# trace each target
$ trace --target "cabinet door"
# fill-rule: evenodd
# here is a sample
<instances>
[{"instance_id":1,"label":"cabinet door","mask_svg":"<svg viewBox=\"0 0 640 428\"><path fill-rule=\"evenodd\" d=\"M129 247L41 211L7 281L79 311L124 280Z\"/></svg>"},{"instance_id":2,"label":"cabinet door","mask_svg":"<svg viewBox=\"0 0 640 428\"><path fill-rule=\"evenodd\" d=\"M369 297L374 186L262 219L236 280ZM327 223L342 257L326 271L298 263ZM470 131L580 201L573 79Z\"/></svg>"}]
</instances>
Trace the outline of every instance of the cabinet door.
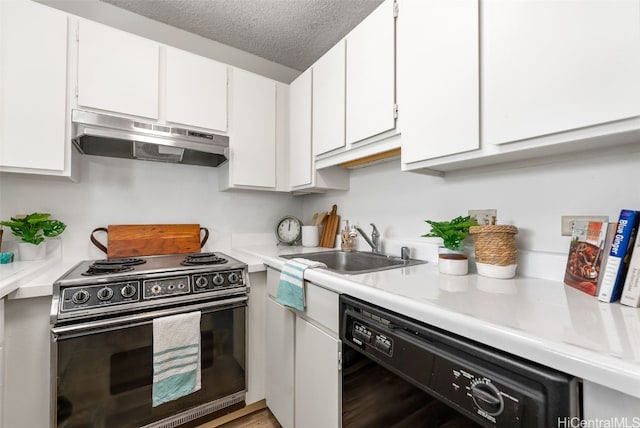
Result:
<instances>
[{"instance_id":1,"label":"cabinet door","mask_svg":"<svg viewBox=\"0 0 640 428\"><path fill-rule=\"evenodd\" d=\"M290 133L289 137L290 151L290 183L291 187L303 186L312 184L312 148L311 144L312 96L312 69L309 68L290 84L290 101L289 105L290 109L290 121L289 125Z\"/></svg>"},{"instance_id":2,"label":"cabinet door","mask_svg":"<svg viewBox=\"0 0 640 428\"><path fill-rule=\"evenodd\" d=\"M340 361L341 342L298 316L295 326L295 426L307 428L338 428L341 424L341 384Z\"/></svg>"},{"instance_id":3,"label":"cabinet door","mask_svg":"<svg viewBox=\"0 0 640 428\"><path fill-rule=\"evenodd\" d=\"M346 61L346 143L356 142L395 128L395 115L394 111L395 95L395 31L394 4L392 0L385 0L385 2L375 10L346 37L347 48Z\"/></svg>"},{"instance_id":4,"label":"cabinet door","mask_svg":"<svg viewBox=\"0 0 640 428\"><path fill-rule=\"evenodd\" d=\"M230 135L230 144L233 180L234 185L242 185L274 188L276 184L276 87L275 81L238 69L233 69L232 129Z\"/></svg>"},{"instance_id":5,"label":"cabinet door","mask_svg":"<svg viewBox=\"0 0 640 428\"><path fill-rule=\"evenodd\" d=\"M295 314L268 297L266 307L266 356L265 379L265 388L267 405L283 428L294 428L294 356Z\"/></svg>"},{"instance_id":6,"label":"cabinet door","mask_svg":"<svg viewBox=\"0 0 640 428\"><path fill-rule=\"evenodd\" d=\"M313 65L313 80L312 135L313 155L319 155L345 146L345 48L346 44L343 39Z\"/></svg>"},{"instance_id":7,"label":"cabinet door","mask_svg":"<svg viewBox=\"0 0 640 428\"><path fill-rule=\"evenodd\" d=\"M66 127L67 15L59 11L30 1L1 1L0 6L0 40L2 47L0 54L0 166L61 171L65 169Z\"/></svg>"},{"instance_id":8,"label":"cabinet door","mask_svg":"<svg viewBox=\"0 0 640 428\"><path fill-rule=\"evenodd\" d=\"M285 192L290 190L289 181L289 90L289 85L278 82L276 84L276 190Z\"/></svg>"},{"instance_id":9,"label":"cabinet door","mask_svg":"<svg viewBox=\"0 0 640 428\"><path fill-rule=\"evenodd\" d=\"M159 66L159 43L102 25L87 21L81 21L79 29L78 73L78 105L120 113L156 119L158 118Z\"/></svg>"},{"instance_id":10,"label":"cabinet door","mask_svg":"<svg viewBox=\"0 0 640 428\"><path fill-rule=\"evenodd\" d=\"M227 66L219 62L177 49L166 47L166 121L175 123L222 131L227 131Z\"/></svg>"},{"instance_id":11,"label":"cabinet door","mask_svg":"<svg viewBox=\"0 0 640 428\"><path fill-rule=\"evenodd\" d=\"M402 162L409 163L480 148L479 121L479 57L478 0L434 0L426 2L409 1L400 3L401 16L398 25L398 77L399 99L402 105Z\"/></svg>"},{"instance_id":12,"label":"cabinet door","mask_svg":"<svg viewBox=\"0 0 640 428\"><path fill-rule=\"evenodd\" d=\"M483 2L481 28L482 135L483 143L498 144L526 139L640 115L640 20L640 2L636 0L543 1L533 0L488 0Z\"/></svg>"}]
</instances>

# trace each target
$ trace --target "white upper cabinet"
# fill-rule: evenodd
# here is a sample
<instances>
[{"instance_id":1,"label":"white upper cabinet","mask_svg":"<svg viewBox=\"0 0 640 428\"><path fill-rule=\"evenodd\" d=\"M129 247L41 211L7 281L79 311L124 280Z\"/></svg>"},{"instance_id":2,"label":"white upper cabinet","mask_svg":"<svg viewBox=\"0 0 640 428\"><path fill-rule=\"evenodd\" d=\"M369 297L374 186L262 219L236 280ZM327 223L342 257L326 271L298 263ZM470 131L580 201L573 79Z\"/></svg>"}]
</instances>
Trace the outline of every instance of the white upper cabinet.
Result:
<instances>
[{"instance_id":1,"label":"white upper cabinet","mask_svg":"<svg viewBox=\"0 0 640 428\"><path fill-rule=\"evenodd\" d=\"M312 90L312 83L313 77L312 68L309 68L290 84L289 91L289 182L290 190L297 193L305 193L323 191L330 189L349 189L349 177L348 170L337 166L317 171L315 161L312 155L312 107L313 103Z\"/></svg>"},{"instance_id":2,"label":"white upper cabinet","mask_svg":"<svg viewBox=\"0 0 640 428\"><path fill-rule=\"evenodd\" d=\"M478 0L442 0L416 1L408 0L400 3L400 13L398 17L398 89L401 108L402 146L402 163L410 163L480 148L479 121L479 52Z\"/></svg>"},{"instance_id":3,"label":"white upper cabinet","mask_svg":"<svg viewBox=\"0 0 640 428\"><path fill-rule=\"evenodd\" d=\"M386 0L383 4L376 9L346 36L346 143L354 143L395 128L395 30L394 1Z\"/></svg>"},{"instance_id":4,"label":"white upper cabinet","mask_svg":"<svg viewBox=\"0 0 640 428\"><path fill-rule=\"evenodd\" d=\"M230 136L230 165L231 183L235 186L249 186L275 188L276 184L276 82L270 79L238 69L234 69L232 79L231 123Z\"/></svg>"},{"instance_id":5,"label":"white upper cabinet","mask_svg":"<svg viewBox=\"0 0 640 428\"><path fill-rule=\"evenodd\" d=\"M119 113L154 119L158 119L159 65L159 57L160 45L156 42L99 24L83 20L79 24L78 81L78 105Z\"/></svg>"},{"instance_id":6,"label":"white upper cabinet","mask_svg":"<svg viewBox=\"0 0 640 428\"><path fill-rule=\"evenodd\" d=\"M66 136L67 58L67 43L68 27L66 14L33 1L0 1L0 109L0 168L4 171L62 175L70 175L71 142Z\"/></svg>"},{"instance_id":7,"label":"white upper cabinet","mask_svg":"<svg viewBox=\"0 0 640 428\"><path fill-rule=\"evenodd\" d=\"M346 65L345 50L346 42L342 40L317 61L313 66L313 104L312 113L313 117L312 124L313 154L316 156L345 146L345 75Z\"/></svg>"},{"instance_id":8,"label":"white upper cabinet","mask_svg":"<svg viewBox=\"0 0 640 428\"><path fill-rule=\"evenodd\" d=\"M166 46L166 122L190 125L208 129L227 132L227 65L215 61L204 57Z\"/></svg>"},{"instance_id":9,"label":"white upper cabinet","mask_svg":"<svg viewBox=\"0 0 640 428\"><path fill-rule=\"evenodd\" d=\"M289 168L290 172L290 186L293 188L312 184L312 147L311 143L312 97L312 69L309 68L290 84L289 101L290 112L289 121L289 134L290 156L289 160L290 164Z\"/></svg>"},{"instance_id":10,"label":"white upper cabinet","mask_svg":"<svg viewBox=\"0 0 640 428\"><path fill-rule=\"evenodd\" d=\"M482 143L502 144L609 122L640 115L640 2L635 0L545 1L533 0L484 0L482 10Z\"/></svg>"}]
</instances>

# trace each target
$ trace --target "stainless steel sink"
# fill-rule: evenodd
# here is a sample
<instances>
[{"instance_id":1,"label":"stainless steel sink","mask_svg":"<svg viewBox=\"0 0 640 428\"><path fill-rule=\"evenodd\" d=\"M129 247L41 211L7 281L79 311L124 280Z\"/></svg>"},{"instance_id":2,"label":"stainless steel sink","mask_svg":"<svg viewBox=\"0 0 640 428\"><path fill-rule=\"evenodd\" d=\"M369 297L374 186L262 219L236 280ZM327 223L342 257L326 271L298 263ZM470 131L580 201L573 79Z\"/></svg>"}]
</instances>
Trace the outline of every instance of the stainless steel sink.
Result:
<instances>
[{"instance_id":1,"label":"stainless steel sink","mask_svg":"<svg viewBox=\"0 0 640 428\"><path fill-rule=\"evenodd\" d=\"M321 262L325 264L328 270L344 274L360 274L410 266L426 263L426 261L412 259L404 260L398 257L369 252L351 251L337 250L339 251L328 251L312 253L303 253L280 256L285 259L300 258Z\"/></svg>"}]
</instances>

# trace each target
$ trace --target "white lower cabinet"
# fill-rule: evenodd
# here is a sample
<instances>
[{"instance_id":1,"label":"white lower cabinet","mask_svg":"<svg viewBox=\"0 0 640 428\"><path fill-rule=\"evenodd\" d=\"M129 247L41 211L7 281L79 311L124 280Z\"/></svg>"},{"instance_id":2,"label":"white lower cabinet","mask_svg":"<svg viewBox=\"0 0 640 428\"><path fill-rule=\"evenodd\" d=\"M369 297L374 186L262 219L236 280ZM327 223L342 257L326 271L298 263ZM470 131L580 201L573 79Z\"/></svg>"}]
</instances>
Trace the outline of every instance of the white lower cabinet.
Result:
<instances>
[{"instance_id":1,"label":"white lower cabinet","mask_svg":"<svg viewBox=\"0 0 640 428\"><path fill-rule=\"evenodd\" d=\"M306 307L304 313L283 306L275 302L280 272L273 269L268 269L267 277L266 342L266 393L267 405L283 427L312 428L338 428L341 424L341 346L338 333L338 294L310 283L306 282Z\"/></svg>"},{"instance_id":2,"label":"white lower cabinet","mask_svg":"<svg viewBox=\"0 0 640 428\"><path fill-rule=\"evenodd\" d=\"M294 428L294 350L295 316L292 311L275 302L272 298L268 298L266 305L266 335L266 364L265 389L267 405L283 428Z\"/></svg>"},{"instance_id":3,"label":"white lower cabinet","mask_svg":"<svg viewBox=\"0 0 640 428\"><path fill-rule=\"evenodd\" d=\"M50 427L51 381L51 364L49 319L51 304L51 296L20 299L5 300L5 329L4 364L11 369L4 372L4 397L2 417L5 427Z\"/></svg>"},{"instance_id":4,"label":"white lower cabinet","mask_svg":"<svg viewBox=\"0 0 640 428\"><path fill-rule=\"evenodd\" d=\"M246 374L247 392L245 401L247 405L252 404L265 398L265 345L266 293L266 272L256 272L250 274L250 288L248 305L247 326Z\"/></svg>"},{"instance_id":5,"label":"white lower cabinet","mask_svg":"<svg viewBox=\"0 0 640 428\"><path fill-rule=\"evenodd\" d=\"M4 361L4 306L5 300L3 297L0 301L0 428L4 428L4 374L5 370Z\"/></svg>"},{"instance_id":6,"label":"white lower cabinet","mask_svg":"<svg viewBox=\"0 0 640 428\"><path fill-rule=\"evenodd\" d=\"M339 339L300 317L296 317L295 324L295 369L294 373L295 409L295 426L301 428L338 428L341 424L341 390L340 361L341 343Z\"/></svg>"}]
</instances>

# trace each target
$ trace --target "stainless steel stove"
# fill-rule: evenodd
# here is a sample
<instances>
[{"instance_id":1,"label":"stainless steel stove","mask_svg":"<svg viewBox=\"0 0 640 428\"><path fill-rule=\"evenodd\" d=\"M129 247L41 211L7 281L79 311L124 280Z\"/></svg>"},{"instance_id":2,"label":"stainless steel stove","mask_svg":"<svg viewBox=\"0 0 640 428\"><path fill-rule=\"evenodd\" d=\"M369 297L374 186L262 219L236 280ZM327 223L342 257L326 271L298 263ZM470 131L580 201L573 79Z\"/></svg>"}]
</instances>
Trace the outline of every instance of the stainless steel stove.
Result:
<instances>
[{"instance_id":1,"label":"stainless steel stove","mask_svg":"<svg viewBox=\"0 0 640 428\"><path fill-rule=\"evenodd\" d=\"M89 260L78 263L54 283L52 314L52 324L56 324L64 320L88 318L109 314L114 314L218 297L247 294L248 284L246 264L222 253L198 253L192 254L151 256L136 258Z\"/></svg>"},{"instance_id":2,"label":"stainless steel stove","mask_svg":"<svg viewBox=\"0 0 640 428\"><path fill-rule=\"evenodd\" d=\"M91 260L80 262L54 283L51 317L52 359L52 427L103 426L159 428L172 428L185 423L203 423L227 412L243 407L246 388L246 314L249 286L247 265L223 253L216 252L121 259ZM152 350L155 318L200 311L202 386L200 390L156 407L152 407L153 361Z\"/></svg>"}]
</instances>

